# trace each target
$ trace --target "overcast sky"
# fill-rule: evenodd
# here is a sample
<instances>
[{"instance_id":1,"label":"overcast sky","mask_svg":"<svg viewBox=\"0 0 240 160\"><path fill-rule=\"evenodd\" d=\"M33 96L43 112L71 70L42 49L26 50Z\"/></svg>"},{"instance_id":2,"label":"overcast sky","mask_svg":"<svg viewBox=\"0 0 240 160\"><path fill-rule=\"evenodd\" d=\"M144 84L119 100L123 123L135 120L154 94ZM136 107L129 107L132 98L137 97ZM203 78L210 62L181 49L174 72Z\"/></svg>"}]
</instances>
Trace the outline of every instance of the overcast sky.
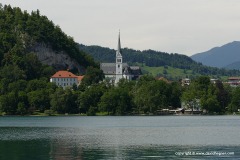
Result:
<instances>
[{"instance_id":1,"label":"overcast sky","mask_svg":"<svg viewBox=\"0 0 240 160\"><path fill-rule=\"evenodd\" d=\"M111 48L116 49L119 28L121 31L121 40L122 46L139 50L151 49L171 53L179 53L189 55L205 51L217 46L220 46L229 42L240 40L240 0L1 0L1 4L9 4L15 7L17 6L24 10L30 11L39 9L41 14L45 15L57 25L59 25L66 34L74 38L75 41L86 45L98 45Z\"/></svg>"}]
</instances>

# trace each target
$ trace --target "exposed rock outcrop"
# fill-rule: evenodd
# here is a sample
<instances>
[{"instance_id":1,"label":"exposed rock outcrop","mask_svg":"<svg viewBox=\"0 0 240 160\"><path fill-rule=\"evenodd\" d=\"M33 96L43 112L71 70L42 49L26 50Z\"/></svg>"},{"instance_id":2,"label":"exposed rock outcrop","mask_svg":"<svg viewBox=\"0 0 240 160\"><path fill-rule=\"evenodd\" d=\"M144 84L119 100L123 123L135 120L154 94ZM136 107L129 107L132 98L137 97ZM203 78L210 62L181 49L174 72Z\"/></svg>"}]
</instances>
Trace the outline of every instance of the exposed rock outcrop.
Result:
<instances>
[{"instance_id":1,"label":"exposed rock outcrop","mask_svg":"<svg viewBox=\"0 0 240 160\"><path fill-rule=\"evenodd\" d=\"M54 67L59 70L68 69L73 70L71 69L76 69L81 73L84 69L83 67L79 65L77 61L71 58L67 53L63 51L59 52L54 51L51 47L43 43L38 43L31 47L31 51L35 53L33 54L36 54L40 62L44 64L53 66Z\"/></svg>"}]
</instances>

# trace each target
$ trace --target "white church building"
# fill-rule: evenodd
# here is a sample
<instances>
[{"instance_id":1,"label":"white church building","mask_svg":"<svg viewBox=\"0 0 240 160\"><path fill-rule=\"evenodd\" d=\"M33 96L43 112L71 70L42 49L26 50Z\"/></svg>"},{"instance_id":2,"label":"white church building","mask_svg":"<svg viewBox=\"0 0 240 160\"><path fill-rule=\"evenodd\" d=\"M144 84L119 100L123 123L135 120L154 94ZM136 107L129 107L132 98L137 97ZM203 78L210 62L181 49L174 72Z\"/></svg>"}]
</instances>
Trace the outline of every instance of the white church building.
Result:
<instances>
[{"instance_id":1,"label":"white church building","mask_svg":"<svg viewBox=\"0 0 240 160\"><path fill-rule=\"evenodd\" d=\"M119 32L118 40L118 44L116 54L116 62L114 63L102 63L101 62L100 67L103 71L105 75L105 78L109 78L110 79L116 84L120 81L119 80L123 78L129 80L135 80L142 74L139 66L130 66L126 63L123 63L123 59L122 55L120 38L120 34Z\"/></svg>"}]
</instances>

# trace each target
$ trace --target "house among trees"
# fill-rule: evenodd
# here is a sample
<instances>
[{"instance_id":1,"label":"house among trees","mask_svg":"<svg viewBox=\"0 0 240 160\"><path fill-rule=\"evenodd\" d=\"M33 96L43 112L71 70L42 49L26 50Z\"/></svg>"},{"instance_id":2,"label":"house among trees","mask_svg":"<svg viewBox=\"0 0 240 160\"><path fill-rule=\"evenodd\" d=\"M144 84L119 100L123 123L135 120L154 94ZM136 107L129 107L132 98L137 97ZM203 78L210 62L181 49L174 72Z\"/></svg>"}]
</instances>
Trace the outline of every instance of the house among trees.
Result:
<instances>
[{"instance_id":1,"label":"house among trees","mask_svg":"<svg viewBox=\"0 0 240 160\"><path fill-rule=\"evenodd\" d=\"M78 86L81 82L84 76L77 76L72 73L68 71L60 71L56 72L50 79L50 82L52 82L56 84L57 86L62 87L63 87L64 90L67 87L73 87L71 86L76 85Z\"/></svg>"},{"instance_id":2,"label":"house among trees","mask_svg":"<svg viewBox=\"0 0 240 160\"><path fill-rule=\"evenodd\" d=\"M181 82L182 86L189 86L191 82L192 81L188 78L184 78L184 80L183 78Z\"/></svg>"},{"instance_id":3,"label":"house among trees","mask_svg":"<svg viewBox=\"0 0 240 160\"><path fill-rule=\"evenodd\" d=\"M228 80L228 82L227 82L230 86L235 87L239 86L240 84L240 78L238 77L229 77Z\"/></svg>"},{"instance_id":4,"label":"house among trees","mask_svg":"<svg viewBox=\"0 0 240 160\"><path fill-rule=\"evenodd\" d=\"M169 80L164 77L158 77L160 78L156 78L156 80L161 80L166 82L167 83L171 83Z\"/></svg>"},{"instance_id":5,"label":"house among trees","mask_svg":"<svg viewBox=\"0 0 240 160\"><path fill-rule=\"evenodd\" d=\"M210 81L213 85L214 84L222 83L219 79L211 78Z\"/></svg>"},{"instance_id":6,"label":"house among trees","mask_svg":"<svg viewBox=\"0 0 240 160\"><path fill-rule=\"evenodd\" d=\"M119 34L118 41L118 45L116 53L116 62L114 63L101 63L100 66L101 70L102 68L104 75L105 73L105 78L109 78L110 80L116 84L120 81L119 80L123 78L129 80L136 80L141 74L142 76L141 68L138 66L130 66L126 63L123 63L123 59L122 55L120 37L120 32Z\"/></svg>"}]
</instances>

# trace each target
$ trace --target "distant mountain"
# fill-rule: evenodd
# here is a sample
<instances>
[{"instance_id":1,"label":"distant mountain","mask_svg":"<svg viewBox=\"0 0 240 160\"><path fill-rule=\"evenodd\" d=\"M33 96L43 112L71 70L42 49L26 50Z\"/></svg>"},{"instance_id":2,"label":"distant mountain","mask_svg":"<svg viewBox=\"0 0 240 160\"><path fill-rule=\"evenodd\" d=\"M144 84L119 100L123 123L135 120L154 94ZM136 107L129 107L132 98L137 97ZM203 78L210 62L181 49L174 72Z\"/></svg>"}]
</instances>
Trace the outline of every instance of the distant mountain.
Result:
<instances>
[{"instance_id":1,"label":"distant mountain","mask_svg":"<svg viewBox=\"0 0 240 160\"><path fill-rule=\"evenodd\" d=\"M240 70L240 61L236 62L235 62L224 67L224 68L229 69L235 69Z\"/></svg>"},{"instance_id":2,"label":"distant mountain","mask_svg":"<svg viewBox=\"0 0 240 160\"><path fill-rule=\"evenodd\" d=\"M201 75L210 75L218 77L219 76L233 76L240 75L240 71L232 70L221 69L214 67L205 66L200 63L196 62L189 57L184 55L173 53L169 54L169 53L162 52L151 50L147 50L141 51L127 48L123 48L125 49L122 49L123 61L128 63L132 65L139 65L143 66L143 64L149 67L162 67L167 68L168 66L177 69L187 70L191 70L191 74L194 76ZM92 56L96 61L101 62L115 62L115 50L109 48L98 46L88 46L81 44L79 44L79 48L84 52Z\"/></svg>"},{"instance_id":3,"label":"distant mountain","mask_svg":"<svg viewBox=\"0 0 240 160\"><path fill-rule=\"evenodd\" d=\"M196 55L191 56L192 59L203 64L204 65L221 68L234 69L240 69L240 41L235 41L224 45L220 47L216 47L208 51L200 53L194 54Z\"/></svg>"}]
</instances>

